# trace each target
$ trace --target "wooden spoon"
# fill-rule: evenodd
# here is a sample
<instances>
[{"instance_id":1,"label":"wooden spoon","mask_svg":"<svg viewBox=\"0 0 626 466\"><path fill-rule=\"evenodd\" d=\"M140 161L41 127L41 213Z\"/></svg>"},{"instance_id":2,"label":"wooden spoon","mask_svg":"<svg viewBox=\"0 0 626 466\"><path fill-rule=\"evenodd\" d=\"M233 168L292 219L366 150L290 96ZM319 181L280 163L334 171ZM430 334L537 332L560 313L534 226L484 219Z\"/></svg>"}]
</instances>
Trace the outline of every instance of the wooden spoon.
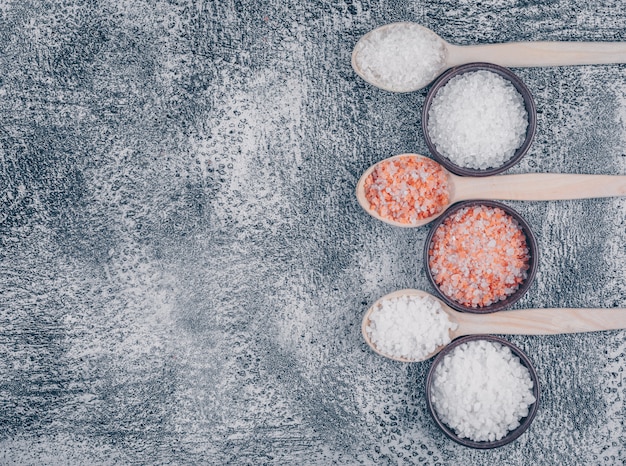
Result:
<instances>
[{"instance_id":1,"label":"wooden spoon","mask_svg":"<svg viewBox=\"0 0 626 466\"><path fill-rule=\"evenodd\" d=\"M404 362L417 362L429 359L441 351L445 346L440 346L422 360L412 360L381 353L372 342L366 328L370 325L370 315L383 300L404 296L424 296L429 297L439 302L444 312L448 314L450 321L457 324L457 329L449 331L450 341L464 335L483 334L545 335L622 329L626 328L626 308L551 308L502 311L486 314L461 313L452 309L439 299L424 291L413 289L404 289L385 295L374 303L365 314L362 323L362 334L365 340L374 352L391 359Z\"/></svg>"},{"instance_id":2,"label":"wooden spoon","mask_svg":"<svg viewBox=\"0 0 626 466\"><path fill-rule=\"evenodd\" d=\"M440 168L448 175L449 201L439 213L411 224L403 223L382 217L371 208L365 194L365 182L377 165L399 157L408 156L428 159L420 154L400 154L381 161L373 165L364 172L357 184L356 189L357 200L364 210L374 217L391 225L402 227L418 227L426 224L443 214L450 205L460 201L482 199L543 201L626 196L626 175L553 174L541 173L489 176L480 178L476 177L460 177L449 172L440 164Z\"/></svg>"},{"instance_id":3,"label":"wooden spoon","mask_svg":"<svg viewBox=\"0 0 626 466\"><path fill-rule=\"evenodd\" d=\"M466 46L459 46L448 43L431 30L415 23L407 22L399 22L385 25L367 33L357 42L352 55L352 65L357 74L369 83L382 89L394 92L408 92L418 90L426 86L444 71L451 67L474 62L487 62L507 67L530 67L626 63L626 43L620 42L523 42ZM435 67L429 66L420 78L409 79L401 84L390 84L381 79L376 70L369 67L360 55L365 47L373 47L381 34L400 30L409 34L431 35L433 46L442 49L442 59L438 70L432 71ZM414 59L419 59L420 55L424 55L424 51L413 51Z\"/></svg>"}]
</instances>

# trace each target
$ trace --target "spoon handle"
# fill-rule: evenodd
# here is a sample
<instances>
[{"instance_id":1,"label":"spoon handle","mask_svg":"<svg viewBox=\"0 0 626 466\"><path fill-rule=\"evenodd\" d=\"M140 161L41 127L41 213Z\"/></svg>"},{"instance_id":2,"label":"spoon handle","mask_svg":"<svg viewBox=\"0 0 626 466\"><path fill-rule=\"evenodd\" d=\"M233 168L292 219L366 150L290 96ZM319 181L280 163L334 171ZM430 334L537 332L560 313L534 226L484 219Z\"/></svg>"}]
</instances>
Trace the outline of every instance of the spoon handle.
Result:
<instances>
[{"instance_id":1,"label":"spoon handle","mask_svg":"<svg viewBox=\"0 0 626 466\"><path fill-rule=\"evenodd\" d=\"M463 313L458 318L459 327L456 332L457 336L473 334L508 334L541 335L585 332L621 329L626 328L626 309L622 308L548 308L544 309L531 309L495 312L491 314L473 314Z\"/></svg>"},{"instance_id":2,"label":"spoon handle","mask_svg":"<svg viewBox=\"0 0 626 466\"><path fill-rule=\"evenodd\" d=\"M454 177L455 190L454 201L477 199L492 199L542 201L607 197L626 196L626 175L599 175L565 174L533 173L527 174L494 176L481 178L467 177Z\"/></svg>"},{"instance_id":3,"label":"spoon handle","mask_svg":"<svg viewBox=\"0 0 626 466\"><path fill-rule=\"evenodd\" d=\"M465 46L447 45L448 55L447 63L450 67L473 62L488 62L509 67L567 66L572 65L605 64L626 63L626 42L517 42L511 43Z\"/></svg>"}]
</instances>

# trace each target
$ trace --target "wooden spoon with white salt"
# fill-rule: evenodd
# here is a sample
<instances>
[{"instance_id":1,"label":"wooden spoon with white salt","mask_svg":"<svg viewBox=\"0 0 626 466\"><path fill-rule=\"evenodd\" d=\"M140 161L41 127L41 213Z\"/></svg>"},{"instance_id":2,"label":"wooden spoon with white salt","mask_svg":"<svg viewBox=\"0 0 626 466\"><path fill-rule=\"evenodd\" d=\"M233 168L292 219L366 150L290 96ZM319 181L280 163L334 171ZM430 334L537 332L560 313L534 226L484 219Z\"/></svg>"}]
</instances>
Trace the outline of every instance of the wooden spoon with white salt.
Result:
<instances>
[{"instance_id":1,"label":"wooden spoon with white salt","mask_svg":"<svg viewBox=\"0 0 626 466\"><path fill-rule=\"evenodd\" d=\"M514 200L537 201L562 200L626 196L626 175L553 174L549 173L541 173L487 176L482 178L457 176L449 172L441 165L429 158L416 154L400 154L381 161L368 168L361 177L356 186L356 197L362 208L372 216L391 225L402 227L418 227L426 224L443 214L450 205L463 200ZM382 216L373 209L366 195L365 185L368 178L379 165L406 156L424 159L433 164L437 164L447 177L448 185L449 201L435 214L412 223L403 223Z\"/></svg>"},{"instance_id":2,"label":"wooden spoon with white salt","mask_svg":"<svg viewBox=\"0 0 626 466\"><path fill-rule=\"evenodd\" d=\"M357 74L369 83L382 89L394 92L408 92L418 90L426 86L447 69L463 64L475 62L486 62L508 67L532 67L626 63L626 43L620 42L522 42L465 46L459 46L448 43L431 30L418 24L409 22L390 23L366 33L357 43L352 53L352 65Z\"/></svg>"},{"instance_id":3,"label":"wooden spoon with white salt","mask_svg":"<svg viewBox=\"0 0 626 466\"><path fill-rule=\"evenodd\" d=\"M626 308L557 308L529 309L502 311L486 314L461 313L452 309L439 299L424 291L413 289L404 289L385 295L374 303L364 315L362 323L362 333L365 340L374 352L391 359L403 362L417 362L426 360L438 354L445 346L440 346L427 356L419 360L412 360L383 353L374 344L367 329L370 325L370 316L382 301L403 296L418 296L427 297L437 301L452 323L457 325L456 329L449 331L450 341L464 335L483 334L549 335L554 334L576 333L622 329L626 328Z\"/></svg>"}]
</instances>

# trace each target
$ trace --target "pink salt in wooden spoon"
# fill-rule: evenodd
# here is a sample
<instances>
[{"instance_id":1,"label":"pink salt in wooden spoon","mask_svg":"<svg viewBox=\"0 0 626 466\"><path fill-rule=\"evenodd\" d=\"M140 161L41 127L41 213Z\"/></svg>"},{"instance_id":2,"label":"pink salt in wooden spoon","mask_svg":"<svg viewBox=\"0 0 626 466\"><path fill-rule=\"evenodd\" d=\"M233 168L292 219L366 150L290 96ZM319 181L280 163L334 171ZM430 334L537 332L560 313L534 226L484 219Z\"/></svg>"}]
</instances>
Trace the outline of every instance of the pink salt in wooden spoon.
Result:
<instances>
[{"instance_id":1,"label":"pink salt in wooden spoon","mask_svg":"<svg viewBox=\"0 0 626 466\"><path fill-rule=\"evenodd\" d=\"M451 205L457 202L465 200L514 200L537 201L562 200L626 196L626 175L551 174L547 173L540 173L490 176L484 177L460 177L449 172L442 166L438 164L445 173L448 180L449 202L442 206L438 213L412 223L403 223L383 217L373 210L366 196L365 185L367 179L377 166L388 161L407 156L425 159L432 163L437 163L428 158L417 154L400 154L381 161L373 165L364 172L356 186L356 196L359 203L364 210L377 219L392 225L402 227L418 227L426 224L438 217Z\"/></svg>"},{"instance_id":2,"label":"pink salt in wooden spoon","mask_svg":"<svg viewBox=\"0 0 626 466\"><path fill-rule=\"evenodd\" d=\"M622 329L626 328L626 308L557 308L529 309L502 311L486 314L461 313L452 309L439 299L424 291L413 289L404 289L385 295L374 303L364 315L361 328L364 339L374 352L391 359L403 362L417 362L429 359L439 353L445 346L438 347L431 354L420 360L411 360L386 354L379 351L371 340L367 328L370 324L370 315L377 308L381 301L402 296L425 296L438 301L442 309L448 316L449 320L457 325L456 329L449 331L450 341L462 336L480 334L543 335L574 333Z\"/></svg>"},{"instance_id":3,"label":"pink salt in wooden spoon","mask_svg":"<svg viewBox=\"0 0 626 466\"><path fill-rule=\"evenodd\" d=\"M529 67L610 64L626 63L626 42L524 42L461 46L450 44L429 29L418 24L409 22L400 22L385 25L371 31L363 36L355 45L352 56L352 65L356 73L366 81L379 88L393 92L409 92L418 90L426 86L446 70L459 65L476 62L487 62L506 67ZM424 49L402 49L402 44L424 44ZM395 79L393 74L396 70L404 75ZM394 36L393 42L384 43Z\"/></svg>"}]
</instances>

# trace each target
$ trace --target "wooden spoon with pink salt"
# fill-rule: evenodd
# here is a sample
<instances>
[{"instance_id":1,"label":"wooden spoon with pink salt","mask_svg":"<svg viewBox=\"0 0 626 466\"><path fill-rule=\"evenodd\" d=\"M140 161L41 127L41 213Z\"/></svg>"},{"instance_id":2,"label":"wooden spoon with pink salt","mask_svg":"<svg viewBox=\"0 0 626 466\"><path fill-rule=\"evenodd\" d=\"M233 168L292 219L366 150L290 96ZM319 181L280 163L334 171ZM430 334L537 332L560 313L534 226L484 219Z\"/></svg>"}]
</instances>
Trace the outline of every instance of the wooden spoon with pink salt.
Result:
<instances>
[{"instance_id":1,"label":"wooden spoon with pink salt","mask_svg":"<svg viewBox=\"0 0 626 466\"><path fill-rule=\"evenodd\" d=\"M604 175L540 173L490 176L480 178L456 176L431 159L417 154L400 154L381 161L367 168L356 185L357 200L364 210L377 219L392 225L402 227L418 227L426 224L438 217L452 204L465 200L514 200L541 201L626 196L626 175Z\"/></svg>"}]
</instances>

